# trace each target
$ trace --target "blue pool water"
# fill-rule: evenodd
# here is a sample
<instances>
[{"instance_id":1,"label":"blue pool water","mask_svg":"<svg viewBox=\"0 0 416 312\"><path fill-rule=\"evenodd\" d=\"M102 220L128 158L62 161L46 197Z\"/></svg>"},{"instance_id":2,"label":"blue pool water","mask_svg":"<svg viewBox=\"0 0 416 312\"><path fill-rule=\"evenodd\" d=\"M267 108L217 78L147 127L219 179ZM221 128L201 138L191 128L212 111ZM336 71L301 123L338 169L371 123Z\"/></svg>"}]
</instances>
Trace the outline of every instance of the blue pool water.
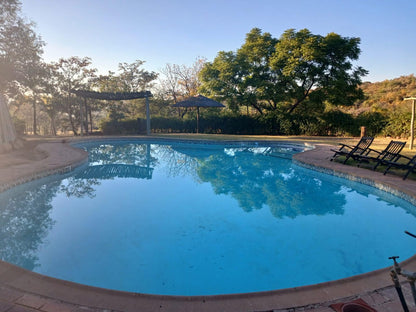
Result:
<instances>
[{"instance_id":1,"label":"blue pool water","mask_svg":"<svg viewBox=\"0 0 416 312\"><path fill-rule=\"evenodd\" d=\"M0 255L3 260L49 276L94 286L143 293L177 295L205 295L263 291L312 284L360 274L391 265L388 256L397 255L404 259L414 255L416 240L404 234L404 230L414 231L416 226L416 208L405 201L365 185L323 174L294 165L290 156L302 149L298 146L222 145L161 142L126 141L85 143L84 147L89 153L89 163L65 175L57 175L13 188L0 194Z\"/></svg>"}]
</instances>

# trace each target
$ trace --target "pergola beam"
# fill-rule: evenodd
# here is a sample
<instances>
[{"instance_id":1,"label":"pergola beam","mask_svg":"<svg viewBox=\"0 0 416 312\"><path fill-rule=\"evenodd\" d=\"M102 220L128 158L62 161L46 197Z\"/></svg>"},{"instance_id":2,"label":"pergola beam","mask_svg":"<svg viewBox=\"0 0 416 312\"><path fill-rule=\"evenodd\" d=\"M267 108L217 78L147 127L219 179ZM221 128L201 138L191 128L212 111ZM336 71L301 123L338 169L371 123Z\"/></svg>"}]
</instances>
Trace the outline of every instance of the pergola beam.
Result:
<instances>
[{"instance_id":1,"label":"pergola beam","mask_svg":"<svg viewBox=\"0 0 416 312\"><path fill-rule=\"evenodd\" d=\"M152 97L152 93L150 91L134 92L100 92L85 90L71 90L71 93L73 93L77 95L85 98L89 98L103 100L115 100L113 101L128 100L137 99L141 98Z\"/></svg>"}]
</instances>

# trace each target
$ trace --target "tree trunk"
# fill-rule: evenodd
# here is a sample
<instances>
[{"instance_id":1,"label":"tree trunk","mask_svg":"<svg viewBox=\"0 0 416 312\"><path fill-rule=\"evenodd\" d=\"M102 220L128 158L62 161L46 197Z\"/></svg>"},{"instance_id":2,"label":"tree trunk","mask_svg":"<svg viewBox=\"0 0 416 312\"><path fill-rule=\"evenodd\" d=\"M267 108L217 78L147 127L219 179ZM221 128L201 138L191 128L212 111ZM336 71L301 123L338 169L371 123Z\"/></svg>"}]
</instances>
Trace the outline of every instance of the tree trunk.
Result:
<instances>
[{"instance_id":1,"label":"tree trunk","mask_svg":"<svg viewBox=\"0 0 416 312\"><path fill-rule=\"evenodd\" d=\"M70 96L66 97L66 106L67 112L69 116L69 119L70 123L74 136L78 136L78 134L74 124L73 115L72 106L71 108L70 101Z\"/></svg>"},{"instance_id":2,"label":"tree trunk","mask_svg":"<svg viewBox=\"0 0 416 312\"><path fill-rule=\"evenodd\" d=\"M295 104L291 106L291 107L288 112L290 115L294 110L298 106L308 97L311 90L314 84L313 80L310 84L310 86L303 92L303 96L299 99L297 99Z\"/></svg>"},{"instance_id":3,"label":"tree trunk","mask_svg":"<svg viewBox=\"0 0 416 312\"><path fill-rule=\"evenodd\" d=\"M51 123L51 131L53 136L57 136L57 133L55 121L55 115L53 112L51 116L50 115Z\"/></svg>"},{"instance_id":4,"label":"tree trunk","mask_svg":"<svg viewBox=\"0 0 416 312\"><path fill-rule=\"evenodd\" d=\"M37 135L37 119L36 102L36 98L35 96L32 103L33 111L33 134L36 135Z\"/></svg>"},{"instance_id":5,"label":"tree trunk","mask_svg":"<svg viewBox=\"0 0 416 312\"><path fill-rule=\"evenodd\" d=\"M263 112L259 106L254 103L252 103L252 106L261 114L259 115L263 115Z\"/></svg>"},{"instance_id":6,"label":"tree trunk","mask_svg":"<svg viewBox=\"0 0 416 312\"><path fill-rule=\"evenodd\" d=\"M92 112L91 107L89 107L88 112L89 117L90 121L90 132L92 135L93 131L93 123Z\"/></svg>"},{"instance_id":7,"label":"tree trunk","mask_svg":"<svg viewBox=\"0 0 416 312\"><path fill-rule=\"evenodd\" d=\"M78 134L74 124L74 121L72 115L73 115L72 113L72 109L70 105L69 104L69 100L68 98L67 105L68 105L67 107L69 118L69 119L71 126L74 136L78 136Z\"/></svg>"},{"instance_id":8,"label":"tree trunk","mask_svg":"<svg viewBox=\"0 0 416 312\"><path fill-rule=\"evenodd\" d=\"M71 126L74 136L78 136L78 134L75 127L73 118L72 117L72 111L70 111L69 114L69 118Z\"/></svg>"},{"instance_id":9,"label":"tree trunk","mask_svg":"<svg viewBox=\"0 0 416 312\"><path fill-rule=\"evenodd\" d=\"M184 116L187 112L188 108L184 108L184 110L183 110L181 115L179 116L183 119Z\"/></svg>"},{"instance_id":10,"label":"tree trunk","mask_svg":"<svg viewBox=\"0 0 416 312\"><path fill-rule=\"evenodd\" d=\"M85 104L84 110L85 114L85 118L83 122L84 122L85 128L85 134L88 135L89 135L90 131L89 130L89 120L90 106L85 98L84 106Z\"/></svg>"},{"instance_id":11,"label":"tree trunk","mask_svg":"<svg viewBox=\"0 0 416 312\"><path fill-rule=\"evenodd\" d=\"M15 129L12 121L10 115L10 113L7 106L5 97L1 94L0 95L0 150L2 150L2 145L7 145L12 146L13 144L17 139L17 137Z\"/></svg>"}]
</instances>

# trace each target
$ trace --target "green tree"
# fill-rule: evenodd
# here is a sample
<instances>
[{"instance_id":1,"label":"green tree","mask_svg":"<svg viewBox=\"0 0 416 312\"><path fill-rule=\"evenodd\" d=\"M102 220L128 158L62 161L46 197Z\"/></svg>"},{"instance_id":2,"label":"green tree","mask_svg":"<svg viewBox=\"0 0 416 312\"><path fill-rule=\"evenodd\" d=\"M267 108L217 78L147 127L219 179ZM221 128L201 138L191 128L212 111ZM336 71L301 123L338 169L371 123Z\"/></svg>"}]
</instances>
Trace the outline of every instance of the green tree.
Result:
<instances>
[{"instance_id":1,"label":"green tree","mask_svg":"<svg viewBox=\"0 0 416 312\"><path fill-rule=\"evenodd\" d=\"M278 73L281 78L280 84L285 95L283 102L288 108L288 112L292 112L302 104L314 103L320 104L327 100L329 104L351 106L358 99L363 99L363 91L357 87L362 83L361 78L368 72L361 67L354 67L352 62L358 59L360 53L359 44L361 39L343 37L334 33L330 33L326 36L314 35L308 30L304 29L297 32L292 28L283 34L276 45L276 50L271 60L271 67Z\"/></svg>"},{"instance_id":2,"label":"green tree","mask_svg":"<svg viewBox=\"0 0 416 312\"><path fill-rule=\"evenodd\" d=\"M33 23L25 21L21 16L21 3L17 0L2 0L0 3L0 114L3 121L0 125L0 143L14 144L16 141L16 132L10 118L10 114L7 106L6 93L11 97L17 97L23 93L22 91L25 81L24 77L30 75L33 67L32 64L40 61L42 50L44 44L38 35L33 31Z\"/></svg>"},{"instance_id":3,"label":"green tree","mask_svg":"<svg viewBox=\"0 0 416 312\"><path fill-rule=\"evenodd\" d=\"M118 78L123 92L134 92L145 91L153 85L151 83L157 78L158 74L154 72L150 72L145 70L141 68L145 61L137 60L132 63L119 63L119 74Z\"/></svg>"},{"instance_id":4,"label":"green tree","mask_svg":"<svg viewBox=\"0 0 416 312\"><path fill-rule=\"evenodd\" d=\"M119 69L118 74L110 71L107 75L101 75L93 80L92 86L102 92L137 92L149 90L153 85L153 81L157 78L158 74L152 71L148 71L140 67L146 62L137 59L134 63L119 63ZM145 109L144 106L145 104L143 99L137 99L135 100L129 100L128 102L120 101L109 101L105 106L105 107L109 114L109 119L113 121L117 121L127 117L135 118L138 116L144 116Z\"/></svg>"},{"instance_id":5,"label":"green tree","mask_svg":"<svg viewBox=\"0 0 416 312\"><path fill-rule=\"evenodd\" d=\"M354 67L353 62L357 60L360 53L359 44L361 39L342 37L336 33L331 33L324 37L319 35L313 35L306 29L297 32L292 29L288 30L278 39L273 38L269 33L262 33L260 29L254 28L246 36L245 42L237 52L219 52L213 62L207 63L201 72L202 87L201 92L226 101L232 110L237 111L240 106L252 107L260 114L270 111L278 111L290 113L304 105L303 110L314 111L323 111L325 102L337 105L352 105L354 101L363 97L363 93L359 88L361 78L368 72L360 67Z\"/></svg>"},{"instance_id":6,"label":"green tree","mask_svg":"<svg viewBox=\"0 0 416 312\"><path fill-rule=\"evenodd\" d=\"M45 77L46 78L43 83L44 91L41 98L43 110L46 113L50 120L50 128L52 135L57 136L57 130L59 124L62 129L61 121L59 117L65 113L66 109L64 104L65 100L64 95L60 90L59 85L60 87L59 75L57 71L56 64L46 64L45 67L46 74Z\"/></svg>"},{"instance_id":7,"label":"green tree","mask_svg":"<svg viewBox=\"0 0 416 312\"><path fill-rule=\"evenodd\" d=\"M36 135L38 126L38 114L39 106L42 102L40 96L46 92L46 83L48 71L47 70L47 64L37 60L34 60L27 65L27 71L22 77L21 81L25 87L23 92L30 97L32 105L33 121L33 134Z\"/></svg>"},{"instance_id":8,"label":"green tree","mask_svg":"<svg viewBox=\"0 0 416 312\"><path fill-rule=\"evenodd\" d=\"M274 51L274 47L277 42L269 33L262 34L260 29L254 27L246 36L246 41L237 52L228 51L230 52L220 51L212 63L207 63L201 71L200 76L202 83L201 92L210 96L227 102L230 109L237 112L241 106L247 107L247 113L250 106L262 115L264 109L275 109L278 102L278 93L275 82L276 78L270 67L270 58Z\"/></svg>"},{"instance_id":9,"label":"green tree","mask_svg":"<svg viewBox=\"0 0 416 312\"><path fill-rule=\"evenodd\" d=\"M53 63L55 77L57 84L56 86L63 99L63 103L74 135L78 135L77 127L83 122L85 118L81 118L81 114L83 111L86 117L87 110L83 101L72 94L70 90L77 89L88 89L88 86L91 80L95 77L96 69L90 67L92 63L89 57L82 58L74 56L66 59L63 58L59 59L57 63Z\"/></svg>"},{"instance_id":10,"label":"green tree","mask_svg":"<svg viewBox=\"0 0 416 312\"><path fill-rule=\"evenodd\" d=\"M162 76L159 80L158 89L156 89L159 109L164 111L170 116L169 104L174 104L189 97L197 95L201 82L199 78L199 74L206 61L206 58L197 58L191 66L172 64L168 64L161 70ZM176 111L179 117L183 118L189 109L177 107Z\"/></svg>"},{"instance_id":11,"label":"green tree","mask_svg":"<svg viewBox=\"0 0 416 312\"><path fill-rule=\"evenodd\" d=\"M21 3L17 0L2 0L0 4L0 89L3 93L12 81L16 81L24 84L24 77L30 74L33 64L40 61L43 50L44 43L33 29L35 25L31 22L26 22L21 16Z\"/></svg>"}]
</instances>

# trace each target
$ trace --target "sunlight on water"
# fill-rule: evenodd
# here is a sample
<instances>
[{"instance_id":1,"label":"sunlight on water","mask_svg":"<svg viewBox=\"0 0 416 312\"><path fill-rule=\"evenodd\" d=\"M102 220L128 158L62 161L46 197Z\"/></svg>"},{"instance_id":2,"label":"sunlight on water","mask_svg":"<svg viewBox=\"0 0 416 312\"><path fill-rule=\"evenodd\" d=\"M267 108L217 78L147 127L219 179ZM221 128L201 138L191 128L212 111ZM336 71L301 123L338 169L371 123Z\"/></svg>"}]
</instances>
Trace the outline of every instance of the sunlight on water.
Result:
<instances>
[{"instance_id":1,"label":"sunlight on water","mask_svg":"<svg viewBox=\"0 0 416 312\"><path fill-rule=\"evenodd\" d=\"M291 161L291 154L300 151L299 146L259 146L170 143L153 144L131 141L122 143L106 142L88 143L85 147L90 156L88 165L79 168L69 174L55 176L17 187L0 195L0 252L2 259L33 271L63 279L106 288L156 294L185 295L202 295L261 291L305 285L337 279L371 271L390 265L388 256L399 255L404 259L414 254L416 240L403 234L404 230L415 230L415 207L404 201L370 187L296 166Z\"/></svg>"}]
</instances>

